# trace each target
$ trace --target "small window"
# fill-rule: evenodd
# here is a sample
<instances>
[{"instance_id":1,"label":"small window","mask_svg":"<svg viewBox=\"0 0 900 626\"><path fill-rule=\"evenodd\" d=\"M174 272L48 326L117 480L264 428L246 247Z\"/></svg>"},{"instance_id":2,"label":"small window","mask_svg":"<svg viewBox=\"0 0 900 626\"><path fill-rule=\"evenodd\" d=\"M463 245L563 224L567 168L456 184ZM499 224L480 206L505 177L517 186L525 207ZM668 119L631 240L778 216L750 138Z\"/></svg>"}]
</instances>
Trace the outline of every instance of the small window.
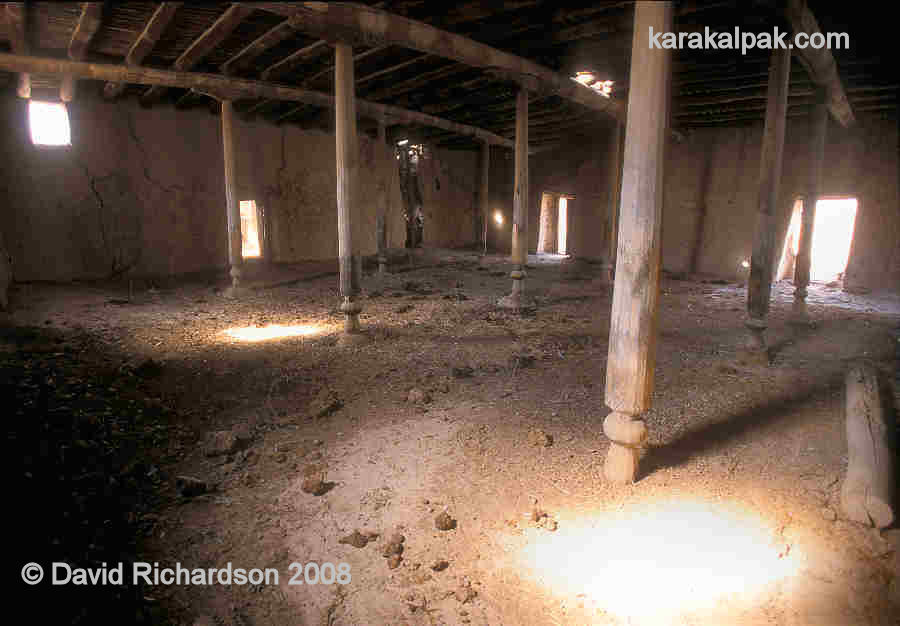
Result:
<instances>
[{"instance_id":1,"label":"small window","mask_svg":"<svg viewBox=\"0 0 900 626\"><path fill-rule=\"evenodd\" d=\"M29 100L29 116L31 136L34 145L58 146L71 146L70 126L66 104Z\"/></svg>"},{"instance_id":2,"label":"small window","mask_svg":"<svg viewBox=\"0 0 900 626\"><path fill-rule=\"evenodd\" d=\"M261 251L259 233L259 221L257 207L255 201L252 200L240 201L241 232L242 238L242 254L243 258L256 258L261 256Z\"/></svg>"}]
</instances>

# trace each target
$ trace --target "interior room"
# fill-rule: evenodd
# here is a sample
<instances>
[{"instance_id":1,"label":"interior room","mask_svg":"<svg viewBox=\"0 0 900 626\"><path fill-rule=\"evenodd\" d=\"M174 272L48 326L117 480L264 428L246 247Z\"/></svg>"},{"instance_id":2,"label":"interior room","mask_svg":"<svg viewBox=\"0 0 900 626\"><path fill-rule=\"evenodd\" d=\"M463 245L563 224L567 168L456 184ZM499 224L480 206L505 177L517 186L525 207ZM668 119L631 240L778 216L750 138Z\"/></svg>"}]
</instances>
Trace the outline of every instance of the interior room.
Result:
<instances>
[{"instance_id":1,"label":"interior room","mask_svg":"<svg viewBox=\"0 0 900 626\"><path fill-rule=\"evenodd\" d=\"M35 624L312 625L890 625L900 618L897 433L900 380L900 87L890 14L880 6L800 0L548 1L380 2L60 2L0 3L0 376L10 463L12 544L5 558L12 588ZM766 46L761 33L824 45Z\"/></svg>"}]
</instances>

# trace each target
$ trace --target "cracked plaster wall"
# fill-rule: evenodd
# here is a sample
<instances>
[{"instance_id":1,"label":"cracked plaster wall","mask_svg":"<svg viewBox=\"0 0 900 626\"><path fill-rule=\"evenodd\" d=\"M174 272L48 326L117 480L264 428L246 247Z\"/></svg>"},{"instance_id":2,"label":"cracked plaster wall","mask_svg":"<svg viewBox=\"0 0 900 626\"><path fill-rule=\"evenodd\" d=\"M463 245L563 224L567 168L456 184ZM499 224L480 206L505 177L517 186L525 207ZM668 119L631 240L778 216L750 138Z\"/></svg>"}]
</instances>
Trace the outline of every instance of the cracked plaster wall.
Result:
<instances>
[{"instance_id":1,"label":"cracked plaster wall","mask_svg":"<svg viewBox=\"0 0 900 626\"><path fill-rule=\"evenodd\" d=\"M217 120L204 112L175 112L168 108L144 109L128 102L106 103L87 96L68 105L73 145L66 147L35 147L29 138L27 101L11 97L0 100L0 115L6 130L0 134L0 192L6 203L0 219L17 281L106 278L128 271L134 276L155 276L197 272L223 267L227 258L224 204L224 178Z\"/></svg>"},{"instance_id":2,"label":"cracked plaster wall","mask_svg":"<svg viewBox=\"0 0 900 626\"><path fill-rule=\"evenodd\" d=\"M29 140L27 102L10 96L0 99L0 116L6 132L0 134L0 192L5 201L0 223L12 259L16 281L108 278L127 272L132 276L166 276L226 269L227 249L224 182L220 120L203 109L180 111L164 105L147 110L128 100L108 102L86 94L68 106L73 144L69 147L35 147ZM253 199L265 209L272 260L279 262L326 259L337 257L335 137L325 132L236 120L237 200ZM355 243L363 254L375 254L375 197L379 183L386 188L388 247L402 247L406 236L396 163L389 148L360 133L361 210L356 217ZM376 174L376 150L380 150L385 176Z\"/></svg>"}]
</instances>

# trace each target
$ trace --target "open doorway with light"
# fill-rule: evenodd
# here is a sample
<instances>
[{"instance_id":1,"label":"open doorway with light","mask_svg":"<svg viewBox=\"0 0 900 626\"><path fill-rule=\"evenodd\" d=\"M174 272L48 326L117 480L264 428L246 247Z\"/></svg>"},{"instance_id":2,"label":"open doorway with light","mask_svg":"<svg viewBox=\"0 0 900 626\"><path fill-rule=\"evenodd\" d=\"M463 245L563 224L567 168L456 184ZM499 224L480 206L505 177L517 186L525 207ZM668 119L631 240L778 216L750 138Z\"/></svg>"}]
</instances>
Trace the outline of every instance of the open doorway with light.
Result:
<instances>
[{"instance_id":1,"label":"open doorway with light","mask_svg":"<svg viewBox=\"0 0 900 626\"><path fill-rule=\"evenodd\" d=\"M817 200L811 247L810 281L829 283L842 280L848 263L858 206L857 198L851 197L836 197ZM801 214L803 209L803 199L798 199L795 203L777 275L778 279L794 276L795 260L798 252Z\"/></svg>"},{"instance_id":2,"label":"open doorway with light","mask_svg":"<svg viewBox=\"0 0 900 626\"><path fill-rule=\"evenodd\" d=\"M251 200L245 200L239 202L241 227L242 251L242 257L246 259L261 257L261 245L259 212L255 201Z\"/></svg>"},{"instance_id":3,"label":"open doorway with light","mask_svg":"<svg viewBox=\"0 0 900 626\"><path fill-rule=\"evenodd\" d=\"M574 197L550 192L543 192L541 200L541 211L537 253L566 255L570 204Z\"/></svg>"},{"instance_id":4,"label":"open doorway with light","mask_svg":"<svg viewBox=\"0 0 900 626\"><path fill-rule=\"evenodd\" d=\"M558 208L559 215L558 220L557 247L557 253L563 255L567 255L567 241L568 219L568 198L564 197L560 197Z\"/></svg>"}]
</instances>

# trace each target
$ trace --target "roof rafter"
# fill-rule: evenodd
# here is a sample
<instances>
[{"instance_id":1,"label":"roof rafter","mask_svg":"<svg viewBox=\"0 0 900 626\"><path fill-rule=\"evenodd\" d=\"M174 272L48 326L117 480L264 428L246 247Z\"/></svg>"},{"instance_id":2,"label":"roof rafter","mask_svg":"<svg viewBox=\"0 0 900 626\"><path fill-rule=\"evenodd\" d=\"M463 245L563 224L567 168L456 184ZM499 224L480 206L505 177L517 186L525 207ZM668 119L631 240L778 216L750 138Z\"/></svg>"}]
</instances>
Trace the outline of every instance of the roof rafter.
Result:
<instances>
[{"instance_id":1,"label":"roof rafter","mask_svg":"<svg viewBox=\"0 0 900 626\"><path fill-rule=\"evenodd\" d=\"M84 2L82 6L82 10L68 47L68 55L70 59L79 61L85 58L91 40L98 30L102 21L103 2ZM60 88L60 99L64 102L69 102L75 97L76 81L73 76L63 76Z\"/></svg>"},{"instance_id":2,"label":"roof rafter","mask_svg":"<svg viewBox=\"0 0 900 626\"><path fill-rule=\"evenodd\" d=\"M277 3L259 3L260 7L274 12L301 11L305 17L300 28L313 35L367 46L391 44L409 48L443 57L471 67L486 69L508 78L528 89L537 92L549 92L574 101L588 108L606 113L618 119L624 119L624 105L617 100L607 98L557 72L526 59L460 35L436 28L425 23L363 5L347 3L304 2L281 5Z\"/></svg>"},{"instance_id":3,"label":"roof rafter","mask_svg":"<svg viewBox=\"0 0 900 626\"><path fill-rule=\"evenodd\" d=\"M2 15L4 19L12 51L17 54L29 54L29 47L26 34L27 12L27 4L20 2L6 2L3 7ZM22 98L28 99L31 95L31 78L29 73L20 73L18 79L17 94Z\"/></svg>"},{"instance_id":4,"label":"roof rafter","mask_svg":"<svg viewBox=\"0 0 900 626\"><path fill-rule=\"evenodd\" d=\"M177 71L185 71L193 68L217 46L228 37L241 22L254 10L253 5L246 5L234 3L203 33L177 58L172 67ZM158 85L149 89L140 97L143 102L151 102L158 98L165 92L166 88Z\"/></svg>"},{"instance_id":5,"label":"roof rafter","mask_svg":"<svg viewBox=\"0 0 900 626\"><path fill-rule=\"evenodd\" d=\"M327 93L302 89L285 85L213 74L156 69L152 68L70 61L58 59L0 53L0 70L61 75L70 74L78 78L190 89L222 99L235 100L249 98L263 98L286 101L300 102L326 108L335 108L335 97ZM402 123L443 128L465 136L470 136L485 140L492 144L513 148L514 142L484 129L393 106L373 102L357 98L356 103L358 114L379 120L389 120L393 123Z\"/></svg>"},{"instance_id":6,"label":"roof rafter","mask_svg":"<svg viewBox=\"0 0 900 626\"><path fill-rule=\"evenodd\" d=\"M182 2L163 2L158 6L142 31L135 40L125 57L125 63L130 66L140 65L156 44L175 15ZM108 98L115 98L124 91L125 83L106 83L104 90L104 96Z\"/></svg>"}]
</instances>

